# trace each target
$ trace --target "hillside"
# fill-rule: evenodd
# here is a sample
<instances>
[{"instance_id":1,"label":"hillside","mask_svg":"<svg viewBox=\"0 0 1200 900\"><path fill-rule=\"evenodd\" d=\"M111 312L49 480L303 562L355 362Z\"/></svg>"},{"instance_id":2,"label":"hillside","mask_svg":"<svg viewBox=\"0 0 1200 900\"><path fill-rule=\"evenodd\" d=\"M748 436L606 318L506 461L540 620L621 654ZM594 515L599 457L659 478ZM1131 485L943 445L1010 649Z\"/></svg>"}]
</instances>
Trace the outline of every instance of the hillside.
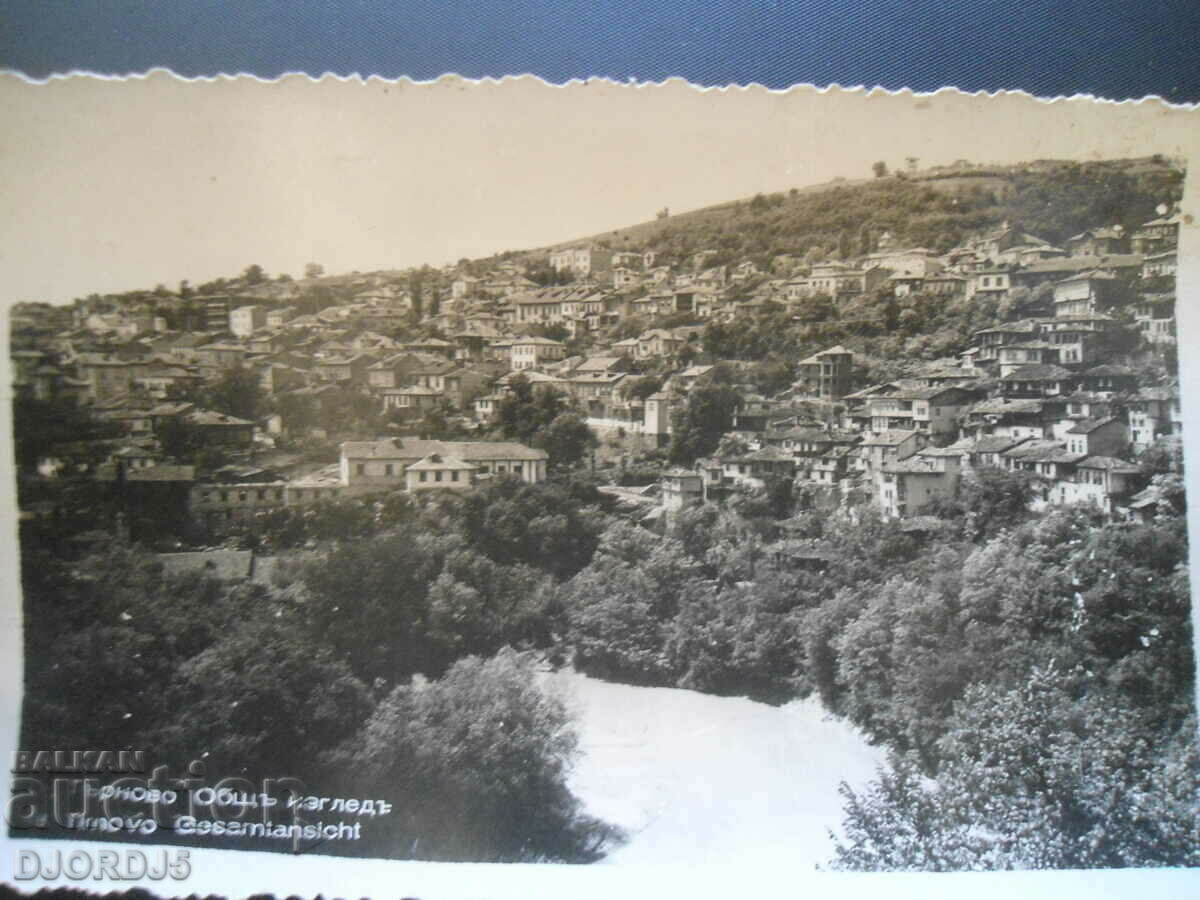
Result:
<instances>
[{"instance_id":1,"label":"hillside","mask_svg":"<svg viewBox=\"0 0 1200 900\"><path fill-rule=\"evenodd\" d=\"M873 250L882 232L889 231L900 246L923 246L940 251L949 250L970 233L1006 221L1019 222L1024 229L1054 244L1098 223L1131 228L1152 217L1157 204L1181 197L1183 172L1165 157L1085 162L1047 160L1012 166L957 166L850 181L839 181L724 203L530 251L530 256L562 247L593 244L615 250L656 250L663 262L678 263L699 250L718 251L710 265L747 258L765 267L780 255L814 259L850 257Z\"/></svg>"}]
</instances>

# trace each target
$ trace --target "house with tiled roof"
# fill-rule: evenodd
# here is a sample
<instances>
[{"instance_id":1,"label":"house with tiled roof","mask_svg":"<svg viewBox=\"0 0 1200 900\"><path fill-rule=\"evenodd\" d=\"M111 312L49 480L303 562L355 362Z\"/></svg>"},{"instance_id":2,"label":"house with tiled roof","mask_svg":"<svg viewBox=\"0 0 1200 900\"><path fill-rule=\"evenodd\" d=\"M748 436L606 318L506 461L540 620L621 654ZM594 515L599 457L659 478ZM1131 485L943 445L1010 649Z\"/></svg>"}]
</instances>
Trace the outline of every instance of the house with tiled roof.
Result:
<instances>
[{"instance_id":1,"label":"house with tiled roof","mask_svg":"<svg viewBox=\"0 0 1200 900\"><path fill-rule=\"evenodd\" d=\"M405 488L410 492L445 489L452 490L463 490L471 488L474 484L479 467L458 457L433 453L405 467L404 475Z\"/></svg>"},{"instance_id":2,"label":"house with tiled roof","mask_svg":"<svg viewBox=\"0 0 1200 900\"><path fill-rule=\"evenodd\" d=\"M1031 398L1060 396L1071 392L1077 384L1076 375L1059 365L1051 364L1026 365L1016 369L1000 379L1001 392L1005 398Z\"/></svg>"},{"instance_id":3,"label":"house with tiled roof","mask_svg":"<svg viewBox=\"0 0 1200 900\"><path fill-rule=\"evenodd\" d=\"M531 448L515 442L454 442L406 438L393 438L373 441L351 441L341 444L340 481L345 486L372 485L383 488L404 486L404 470L432 454L461 460L477 466L476 476L515 475L532 484L545 480L548 456L545 451Z\"/></svg>"},{"instance_id":4,"label":"house with tiled roof","mask_svg":"<svg viewBox=\"0 0 1200 900\"><path fill-rule=\"evenodd\" d=\"M961 475L961 453L947 453L925 455L921 452L902 460L884 463L878 471L877 484L877 498L884 516L900 518L920 512L936 499L949 499L955 496Z\"/></svg>"},{"instance_id":5,"label":"house with tiled roof","mask_svg":"<svg viewBox=\"0 0 1200 900\"><path fill-rule=\"evenodd\" d=\"M1067 239L1064 244L1069 256L1103 256L1126 253L1129 248L1128 238L1120 226L1088 229Z\"/></svg>"}]
</instances>

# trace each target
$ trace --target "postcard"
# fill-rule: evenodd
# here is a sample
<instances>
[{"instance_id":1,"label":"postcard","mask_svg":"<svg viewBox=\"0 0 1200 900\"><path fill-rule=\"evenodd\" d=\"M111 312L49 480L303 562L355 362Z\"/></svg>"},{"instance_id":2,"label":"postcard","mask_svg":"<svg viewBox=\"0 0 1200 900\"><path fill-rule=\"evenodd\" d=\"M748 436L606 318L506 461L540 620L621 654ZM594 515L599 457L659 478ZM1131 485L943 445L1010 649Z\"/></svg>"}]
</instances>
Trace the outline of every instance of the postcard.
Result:
<instances>
[{"instance_id":1,"label":"postcard","mask_svg":"<svg viewBox=\"0 0 1200 900\"><path fill-rule=\"evenodd\" d=\"M9 795L0 882L25 896L44 887L226 896L760 896L797 890L1012 893L1050 896L1085 889L1186 891L1200 860L1189 496L1199 371L1186 349L1197 335L1197 110L1162 103L997 95L586 82L225 78L188 82L161 70L133 79L0 77L1 284L8 341L6 432L3 740Z\"/></svg>"}]
</instances>

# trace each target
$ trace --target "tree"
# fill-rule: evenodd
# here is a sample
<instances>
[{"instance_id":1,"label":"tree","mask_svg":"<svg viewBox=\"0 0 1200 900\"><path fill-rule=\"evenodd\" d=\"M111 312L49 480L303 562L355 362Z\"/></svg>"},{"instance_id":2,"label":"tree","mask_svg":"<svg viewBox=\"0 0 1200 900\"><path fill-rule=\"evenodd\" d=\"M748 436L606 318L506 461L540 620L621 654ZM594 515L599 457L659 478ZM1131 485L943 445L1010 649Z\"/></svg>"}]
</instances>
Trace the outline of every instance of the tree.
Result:
<instances>
[{"instance_id":1,"label":"tree","mask_svg":"<svg viewBox=\"0 0 1200 900\"><path fill-rule=\"evenodd\" d=\"M317 279L324 275L325 269L320 263L310 262L304 266L304 275L305 279Z\"/></svg>"},{"instance_id":2,"label":"tree","mask_svg":"<svg viewBox=\"0 0 1200 900\"><path fill-rule=\"evenodd\" d=\"M573 723L561 698L540 688L531 659L506 649L490 660L470 656L454 664L441 680L394 689L347 751L349 770L367 775L373 791L392 801L396 812L367 839L390 850L402 842L422 858L498 862L591 862L601 857L608 846L621 840L618 830L586 815L567 785L567 775L578 750Z\"/></svg>"},{"instance_id":3,"label":"tree","mask_svg":"<svg viewBox=\"0 0 1200 900\"><path fill-rule=\"evenodd\" d=\"M626 399L643 400L662 389L663 383L663 377L655 375L646 375L626 378L620 388L621 396Z\"/></svg>"},{"instance_id":4,"label":"tree","mask_svg":"<svg viewBox=\"0 0 1200 900\"><path fill-rule=\"evenodd\" d=\"M510 384L510 392L497 405L496 422L504 436L528 444L533 442L539 431L547 426L561 413L568 409L564 395L555 390L546 388L536 389L524 375L517 375Z\"/></svg>"},{"instance_id":5,"label":"tree","mask_svg":"<svg viewBox=\"0 0 1200 900\"><path fill-rule=\"evenodd\" d=\"M872 166L872 170L876 178L884 178L888 173L888 168L886 162L882 161L877 161Z\"/></svg>"},{"instance_id":6,"label":"tree","mask_svg":"<svg viewBox=\"0 0 1200 900\"><path fill-rule=\"evenodd\" d=\"M239 418L254 421L261 415L263 406L263 393L258 375L250 369L238 365L225 370L222 374L202 396L202 404L215 411Z\"/></svg>"},{"instance_id":7,"label":"tree","mask_svg":"<svg viewBox=\"0 0 1200 900\"><path fill-rule=\"evenodd\" d=\"M256 264L252 264L245 269L242 277L248 285L258 285L266 282L266 276L262 266Z\"/></svg>"},{"instance_id":8,"label":"tree","mask_svg":"<svg viewBox=\"0 0 1200 900\"><path fill-rule=\"evenodd\" d=\"M210 763L230 775L312 772L314 759L362 725L371 709L367 688L324 647L315 646L295 629L259 620L239 625L211 646L180 666L167 688L166 707L177 712L159 731L161 743L185 760L204 752Z\"/></svg>"},{"instance_id":9,"label":"tree","mask_svg":"<svg viewBox=\"0 0 1200 900\"><path fill-rule=\"evenodd\" d=\"M1155 740L1138 713L1082 674L1062 673L1050 665L1034 670L1025 684L1009 689L984 684L971 689L963 700L955 729L940 742L943 765L931 787L926 784L914 759L897 757L862 794L841 786L846 803L846 843L837 842L835 868L855 870L935 870L1114 867L1135 866L1195 866L1200 864L1195 797L1200 785L1200 765L1194 741L1195 720L1165 741Z\"/></svg>"},{"instance_id":10,"label":"tree","mask_svg":"<svg viewBox=\"0 0 1200 900\"><path fill-rule=\"evenodd\" d=\"M579 413L572 411L564 411L556 416L548 425L538 431L533 440L535 447L546 450L549 456L548 464L551 469L573 468L581 463L592 449L598 445L598 440Z\"/></svg>"},{"instance_id":11,"label":"tree","mask_svg":"<svg viewBox=\"0 0 1200 900\"><path fill-rule=\"evenodd\" d=\"M699 458L712 453L723 433L731 429L733 416L740 404L740 394L729 385L709 383L695 386L690 392L685 403L673 413L673 431L668 453L672 463L689 464Z\"/></svg>"}]
</instances>

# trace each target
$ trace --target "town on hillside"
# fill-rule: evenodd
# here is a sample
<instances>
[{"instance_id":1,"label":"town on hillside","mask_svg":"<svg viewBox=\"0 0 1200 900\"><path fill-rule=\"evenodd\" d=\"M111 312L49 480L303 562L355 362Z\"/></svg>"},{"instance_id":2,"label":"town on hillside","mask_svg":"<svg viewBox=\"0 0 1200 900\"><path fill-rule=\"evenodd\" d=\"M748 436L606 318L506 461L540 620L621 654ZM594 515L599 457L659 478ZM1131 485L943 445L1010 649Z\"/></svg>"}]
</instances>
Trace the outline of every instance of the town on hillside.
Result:
<instances>
[{"instance_id":1,"label":"town on hillside","mask_svg":"<svg viewBox=\"0 0 1200 900\"><path fill-rule=\"evenodd\" d=\"M954 499L964 478L981 468L1031 473L1033 505L1087 503L1115 518L1151 516L1160 497L1144 458L1177 459L1182 426L1176 377L1175 278L1179 212L1168 203L1135 228L1101 221L1055 242L1006 220L968 235L938 252L863 227L860 251L805 261L783 253L768 264L711 249L668 256L652 248L616 251L596 244L404 272L327 277L314 263L300 280L269 278L255 265L236 279L116 297L89 296L67 306L27 303L12 309L11 325L22 520L53 524L54 539L83 546L119 533L179 551L217 545L280 510L395 491L463 490L501 476L539 483L553 470L589 468L644 521L653 525L687 504L721 501L732 493L781 489L823 508L873 502L889 517L919 517ZM61 490L81 479L92 481L101 494Z\"/></svg>"},{"instance_id":2,"label":"town on hillside","mask_svg":"<svg viewBox=\"0 0 1200 900\"><path fill-rule=\"evenodd\" d=\"M98 818L85 787L60 822L29 802L13 813L12 834L130 841L124 822L147 823L146 841L223 848L471 862L694 861L718 846L852 870L1200 866L1195 800L1200 783L1175 310L1183 169L1158 156L1138 160L887 170L861 181L756 197L554 246L418 268L330 274L314 262L296 279L251 265L234 277L10 309L25 674L20 746L139 749L188 789L156 804L125 781ZM60 798L50 772L23 773L37 796Z\"/></svg>"}]
</instances>

